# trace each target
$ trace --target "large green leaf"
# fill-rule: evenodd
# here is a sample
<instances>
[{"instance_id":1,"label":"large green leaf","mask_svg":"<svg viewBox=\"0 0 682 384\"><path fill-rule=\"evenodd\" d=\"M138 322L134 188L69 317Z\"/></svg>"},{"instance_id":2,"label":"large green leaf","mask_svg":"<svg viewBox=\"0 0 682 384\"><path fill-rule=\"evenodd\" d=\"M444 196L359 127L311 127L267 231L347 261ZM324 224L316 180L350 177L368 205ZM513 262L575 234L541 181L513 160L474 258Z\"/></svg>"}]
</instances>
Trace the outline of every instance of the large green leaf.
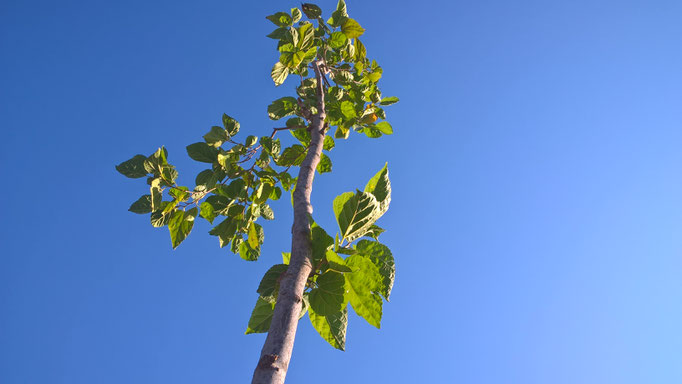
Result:
<instances>
[{"instance_id":1,"label":"large green leaf","mask_svg":"<svg viewBox=\"0 0 682 384\"><path fill-rule=\"evenodd\" d=\"M339 31L337 31L332 33L329 39L329 44L331 48L338 49L343 47L347 44L347 40L348 40L346 36L343 32Z\"/></svg>"},{"instance_id":2,"label":"large green leaf","mask_svg":"<svg viewBox=\"0 0 682 384\"><path fill-rule=\"evenodd\" d=\"M215 227L210 230L208 234L219 237L219 243L221 248L228 244L229 244L237 229L237 225L236 220L231 217L228 217Z\"/></svg>"},{"instance_id":3,"label":"large green leaf","mask_svg":"<svg viewBox=\"0 0 682 384\"><path fill-rule=\"evenodd\" d=\"M382 277L382 288L380 292L386 300L388 300L392 289L395 277L395 262L392 253L388 247L376 241L365 240L363 239L358 242L356 246L357 254L367 257L376 265Z\"/></svg>"},{"instance_id":4,"label":"large green leaf","mask_svg":"<svg viewBox=\"0 0 682 384\"><path fill-rule=\"evenodd\" d=\"M343 273L348 272L353 272L353 270L345 264L345 260L332 250L327 250L325 255L325 259L327 263L328 269Z\"/></svg>"},{"instance_id":5,"label":"large green leaf","mask_svg":"<svg viewBox=\"0 0 682 384\"><path fill-rule=\"evenodd\" d=\"M298 129L294 129L290 130L291 133L302 145L307 147L309 145L311 138L309 131L305 128L302 128ZM289 126L289 121L287 121L287 126ZM292 120L294 119L290 119L288 120Z\"/></svg>"},{"instance_id":6,"label":"large green leaf","mask_svg":"<svg viewBox=\"0 0 682 384\"><path fill-rule=\"evenodd\" d=\"M314 36L314 26L310 23L305 23L299 27L299 38L297 46L298 49L303 51L307 50L312 47Z\"/></svg>"},{"instance_id":7,"label":"large green leaf","mask_svg":"<svg viewBox=\"0 0 682 384\"><path fill-rule=\"evenodd\" d=\"M274 31L267 35L265 36L276 40L282 40L285 38L288 29L284 27L281 27L274 30Z\"/></svg>"},{"instance_id":8,"label":"large green leaf","mask_svg":"<svg viewBox=\"0 0 682 384\"><path fill-rule=\"evenodd\" d=\"M350 39L355 38L360 36L364 33L365 29L361 27L359 23L353 19L348 18L350 19L346 19L341 27L341 31Z\"/></svg>"},{"instance_id":9,"label":"large green leaf","mask_svg":"<svg viewBox=\"0 0 682 384\"><path fill-rule=\"evenodd\" d=\"M373 194L370 193L357 191L357 193L347 192L334 198L333 207L334 211L340 230L342 240L344 239L351 241L364 235L373 223L378 219L380 211L379 204Z\"/></svg>"},{"instance_id":10,"label":"large green leaf","mask_svg":"<svg viewBox=\"0 0 682 384\"><path fill-rule=\"evenodd\" d=\"M235 119L231 117L226 114L223 114L222 119L223 125L230 137L234 137L239 131L240 127L240 125Z\"/></svg>"},{"instance_id":11,"label":"large green leaf","mask_svg":"<svg viewBox=\"0 0 682 384\"><path fill-rule=\"evenodd\" d=\"M274 301L269 301L261 297L259 297L249 320L245 334L260 333L264 333L268 332L274 311L275 303Z\"/></svg>"},{"instance_id":12,"label":"large green leaf","mask_svg":"<svg viewBox=\"0 0 682 384\"><path fill-rule=\"evenodd\" d=\"M369 258L358 255L351 255L346 260L346 265L355 271L353 272L344 274L345 278L345 287L349 301L355 312L373 326L380 328L380 324L382 315L382 299L378 292L382 291L383 285L383 278L377 267Z\"/></svg>"},{"instance_id":13,"label":"large green leaf","mask_svg":"<svg viewBox=\"0 0 682 384\"><path fill-rule=\"evenodd\" d=\"M345 350L345 345L348 316L348 311L346 306L341 311L328 315L322 315L318 314L310 307L308 311L309 317L313 326L324 340L325 340L336 349Z\"/></svg>"},{"instance_id":14,"label":"large green leaf","mask_svg":"<svg viewBox=\"0 0 682 384\"><path fill-rule=\"evenodd\" d=\"M259 224L251 222L248 229L248 243L251 248L257 251L264 242L264 232Z\"/></svg>"},{"instance_id":15,"label":"large green leaf","mask_svg":"<svg viewBox=\"0 0 682 384\"><path fill-rule=\"evenodd\" d=\"M279 289L279 283L281 279L283 274L287 271L288 265L286 264L276 264L271 267L264 275L258 287L257 292L263 297L276 297Z\"/></svg>"},{"instance_id":16,"label":"large green leaf","mask_svg":"<svg viewBox=\"0 0 682 384\"><path fill-rule=\"evenodd\" d=\"M210 145L215 147L219 147L223 142L227 141L230 137L226 129L218 126L212 126L209 132L203 136L206 142Z\"/></svg>"},{"instance_id":17,"label":"large green leaf","mask_svg":"<svg viewBox=\"0 0 682 384\"><path fill-rule=\"evenodd\" d=\"M151 200L151 195L143 195L136 201L130 206L129 211L134 213L141 214L152 213Z\"/></svg>"},{"instance_id":18,"label":"large green leaf","mask_svg":"<svg viewBox=\"0 0 682 384\"><path fill-rule=\"evenodd\" d=\"M283 84L289 74L289 68L285 65L278 61L279 62L275 63L271 71L271 76L276 86Z\"/></svg>"},{"instance_id":19,"label":"large green leaf","mask_svg":"<svg viewBox=\"0 0 682 384\"><path fill-rule=\"evenodd\" d=\"M289 14L282 12L278 12L274 14L268 16L265 18L269 20L279 27L286 27L291 26L293 22L292 18Z\"/></svg>"},{"instance_id":20,"label":"large green leaf","mask_svg":"<svg viewBox=\"0 0 682 384\"><path fill-rule=\"evenodd\" d=\"M188 236L192 229L198 211L199 210L195 207L187 211L178 210L173 212L169 222L168 223L168 227L170 234L173 248L175 249Z\"/></svg>"},{"instance_id":21,"label":"large green leaf","mask_svg":"<svg viewBox=\"0 0 682 384\"><path fill-rule=\"evenodd\" d=\"M335 147L335 142L333 138L331 136L325 135L323 143L323 149L327 151L329 151Z\"/></svg>"},{"instance_id":22,"label":"large green leaf","mask_svg":"<svg viewBox=\"0 0 682 384\"><path fill-rule=\"evenodd\" d=\"M321 227L316 224L318 223L313 223L311 230L311 245L312 261L316 264L325 257L327 251L334 243L334 239Z\"/></svg>"},{"instance_id":23,"label":"large green leaf","mask_svg":"<svg viewBox=\"0 0 682 384\"><path fill-rule=\"evenodd\" d=\"M378 123L376 123L375 127L380 131L385 134L389 135L393 133L393 130L391 124L386 121L382 121Z\"/></svg>"},{"instance_id":24,"label":"large green leaf","mask_svg":"<svg viewBox=\"0 0 682 384\"><path fill-rule=\"evenodd\" d=\"M317 170L319 174L325 173L332 172L332 164L331 160L326 154L322 153L320 158L320 162L318 163Z\"/></svg>"},{"instance_id":25,"label":"large green leaf","mask_svg":"<svg viewBox=\"0 0 682 384\"><path fill-rule=\"evenodd\" d=\"M197 142L186 147L187 152L190 157L191 158L199 162L212 163L217 159L218 154L218 150L214 147L204 142Z\"/></svg>"},{"instance_id":26,"label":"large green leaf","mask_svg":"<svg viewBox=\"0 0 682 384\"><path fill-rule=\"evenodd\" d=\"M356 114L355 105L350 101L345 100L340 105L341 114L348 119L352 119L356 117L357 117L357 112Z\"/></svg>"},{"instance_id":27,"label":"large green leaf","mask_svg":"<svg viewBox=\"0 0 682 384\"><path fill-rule=\"evenodd\" d=\"M280 55L279 61L283 64L289 68L294 69L298 67L301 63L305 56L305 51L297 50L290 51L283 51Z\"/></svg>"},{"instance_id":28,"label":"large green leaf","mask_svg":"<svg viewBox=\"0 0 682 384\"><path fill-rule=\"evenodd\" d=\"M388 210L391 199L391 186L387 164L376 174L371 178L364 188L365 192L368 192L374 195L379 204L379 212L377 218L384 214Z\"/></svg>"},{"instance_id":29,"label":"large green leaf","mask_svg":"<svg viewBox=\"0 0 682 384\"><path fill-rule=\"evenodd\" d=\"M277 120L295 113L297 106L297 102L295 98L291 97L283 97L274 101L269 105L267 110L269 118L273 120Z\"/></svg>"},{"instance_id":30,"label":"large green leaf","mask_svg":"<svg viewBox=\"0 0 682 384\"><path fill-rule=\"evenodd\" d=\"M325 315L336 313L341 310L344 302L344 286L345 280L343 274L332 271L328 271L317 277L317 287L312 289L309 296L311 308L318 314Z\"/></svg>"},{"instance_id":31,"label":"large green leaf","mask_svg":"<svg viewBox=\"0 0 682 384\"><path fill-rule=\"evenodd\" d=\"M322 11L320 7L314 4L307 3L303 3L302 5L302 9L306 16L310 19L316 19L320 17L322 13Z\"/></svg>"},{"instance_id":32,"label":"large green leaf","mask_svg":"<svg viewBox=\"0 0 682 384\"><path fill-rule=\"evenodd\" d=\"M260 216L267 220L274 220L275 217L272 208L267 204L263 203L260 207Z\"/></svg>"},{"instance_id":33,"label":"large green leaf","mask_svg":"<svg viewBox=\"0 0 682 384\"><path fill-rule=\"evenodd\" d=\"M328 19L327 23L334 27L339 27L348 16L346 6L344 0L339 0L337 5L337 9L333 12L331 17Z\"/></svg>"},{"instance_id":34,"label":"large green leaf","mask_svg":"<svg viewBox=\"0 0 682 384\"><path fill-rule=\"evenodd\" d=\"M301 164L305 158L306 154L306 149L302 146L297 144L292 146L285 149L277 160L277 164L281 166L289 166L293 165L297 166Z\"/></svg>"},{"instance_id":35,"label":"large green leaf","mask_svg":"<svg viewBox=\"0 0 682 384\"><path fill-rule=\"evenodd\" d=\"M132 178L140 178L146 176L148 172L145 170L144 163L147 158L146 156L139 154L128 160L123 162L116 166L116 170L120 173L127 177Z\"/></svg>"}]
</instances>

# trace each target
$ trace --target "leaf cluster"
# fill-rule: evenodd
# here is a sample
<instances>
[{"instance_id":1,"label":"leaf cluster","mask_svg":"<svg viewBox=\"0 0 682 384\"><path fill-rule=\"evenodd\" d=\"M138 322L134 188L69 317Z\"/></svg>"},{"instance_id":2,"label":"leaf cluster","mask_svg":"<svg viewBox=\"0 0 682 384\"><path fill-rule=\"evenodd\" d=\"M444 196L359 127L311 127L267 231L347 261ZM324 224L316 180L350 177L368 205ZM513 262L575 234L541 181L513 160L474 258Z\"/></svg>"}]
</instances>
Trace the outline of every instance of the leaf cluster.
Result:
<instances>
[{"instance_id":1,"label":"leaf cluster","mask_svg":"<svg viewBox=\"0 0 682 384\"><path fill-rule=\"evenodd\" d=\"M278 98L267 107L268 118L275 121L286 119L281 127L264 136L249 135L239 140L240 123L223 113L221 125L212 126L203 139L186 147L188 156L198 162L206 164L207 168L196 175L193 187L178 184L178 171L168 161L168 152L163 146L149 156L138 154L116 166L119 172L128 178L146 178L149 191L131 204L129 211L139 214L149 214L152 227L168 227L173 248L179 246L191 232L196 218L203 218L212 225L209 234L217 237L221 248L225 247L246 260L258 260L265 235L259 219L274 220L275 214L270 204L285 192L293 194L297 179L289 173L290 167L299 167L306 157L311 143L311 127L314 116L322 116L320 107L325 111L323 151L329 152L336 146L335 139L347 139L352 130L374 139L394 132L386 117L385 107L398 102L398 97L383 97L379 85L383 70L376 61L367 57L367 49L360 39L366 30L349 16L345 2L339 0L335 11L325 21L321 9L313 4L305 4L288 12L278 12L266 18L278 27L267 36L277 41L278 59L270 74L277 87L291 76L299 76L295 95ZM364 190L340 194L332 203L339 230L334 238L311 219L312 272L305 288L301 317L307 313L315 329L335 348L344 349L349 305L370 324L380 328L383 301L389 298L395 274L394 260L390 250L377 239L384 230L374 223L388 210L392 192L386 165L367 183ZM268 332L281 278L288 268L289 254L283 252L283 263L272 266L266 273L257 290L259 297L248 324L246 333ZM328 154L322 153L316 170L319 174L332 172L332 161ZM276 135L279 131L290 131L293 143L285 146ZM328 127L335 127L333 135L325 134ZM314 67L320 72L320 77L310 72Z\"/></svg>"},{"instance_id":2,"label":"leaf cluster","mask_svg":"<svg viewBox=\"0 0 682 384\"><path fill-rule=\"evenodd\" d=\"M362 133L371 138L393 133L393 128L386 118L384 107L398 102L398 97L383 97L378 84L384 71L376 61L367 57L367 49L360 39L365 30L359 23L348 15L344 0L339 0L337 8L326 21L322 17L322 11L315 4L303 4L303 12L309 20L301 20L302 14L298 8L293 8L290 13L278 12L266 18L279 27L267 36L277 41L277 48L280 53L279 61L274 64L271 75L275 85L280 85L291 75L299 75L300 83L296 89L298 98L286 97L276 101L272 111L268 108L269 115L274 120L293 114L306 118L317 113L317 79L313 77L305 78L310 75L309 64L316 59L322 62L324 70L334 84L329 83L325 76L325 97L326 121L330 127L335 127L334 139L347 139L351 130Z\"/></svg>"},{"instance_id":3,"label":"leaf cluster","mask_svg":"<svg viewBox=\"0 0 682 384\"><path fill-rule=\"evenodd\" d=\"M347 192L334 199L334 211L339 227L337 235L332 237L314 221L311 226L312 263L314 267L303 295L303 305L301 317L307 312L313 326L324 339L335 348L344 350L345 346L348 312L348 304L371 325L380 328L383 300L389 300L395 274L395 265L393 255L387 246L378 241L378 237L384 230L374 224L387 211L391 197L391 188L386 165L367 183L363 191ZM284 252L282 264L273 265L264 275L258 288L259 297L248 324L246 334L268 332L278 292L280 279L287 270L290 255Z\"/></svg>"}]
</instances>

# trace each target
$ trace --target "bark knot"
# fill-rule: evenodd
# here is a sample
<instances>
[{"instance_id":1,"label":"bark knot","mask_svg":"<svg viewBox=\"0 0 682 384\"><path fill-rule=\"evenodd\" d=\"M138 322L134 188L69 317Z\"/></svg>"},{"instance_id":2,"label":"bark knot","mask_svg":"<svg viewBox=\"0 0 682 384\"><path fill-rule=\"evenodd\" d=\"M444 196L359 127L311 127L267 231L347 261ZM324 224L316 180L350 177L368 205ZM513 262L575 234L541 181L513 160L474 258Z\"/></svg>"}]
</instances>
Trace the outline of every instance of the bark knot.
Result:
<instances>
[{"instance_id":1,"label":"bark knot","mask_svg":"<svg viewBox=\"0 0 682 384\"><path fill-rule=\"evenodd\" d=\"M263 369L267 369L269 368L274 370L277 371L280 369L273 364L278 360L279 356L276 354L266 354L261 357L259 362L258 364L258 368Z\"/></svg>"}]
</instances>

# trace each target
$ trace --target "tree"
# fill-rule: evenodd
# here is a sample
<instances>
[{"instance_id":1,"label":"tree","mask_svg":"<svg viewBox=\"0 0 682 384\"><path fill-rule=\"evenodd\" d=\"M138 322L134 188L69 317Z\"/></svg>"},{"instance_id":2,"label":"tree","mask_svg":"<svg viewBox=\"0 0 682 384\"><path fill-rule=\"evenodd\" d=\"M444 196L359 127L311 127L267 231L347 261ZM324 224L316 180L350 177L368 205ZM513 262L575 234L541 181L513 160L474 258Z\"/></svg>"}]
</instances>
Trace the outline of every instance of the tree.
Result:
<instances>
[{"instance_id":1,"label":"tree","mask_svg":"<svg viewBox=\"0 0 682 384\"><path fill-rule=\"evenodd\" d=\"M382 97L377 84L382 75L382 67L366 56L367 50L359 38L365 31L358 22L348 16L344 0L340 0L328 21L323 20L321 8L312 4L302 4L302 11L297 8L267 16L277 27L268 37L276 40L279 57L270 74L277 87L291 75L300 76L296 97L286 96L275 100L267 109L270 120L288 118L283 127L275 128L267 136L248 135L243 143L235 140L241 125L234 119L223 113L221 126L213 126L202 141L188 145L187 152L192 159L212 166L196 175L194 189L176 184L178 172L168 161L167 151L163 146L149 156L139 154L115 167L128 178L146 178L150 191L132 204L128 210L140 214L150 214L152 227L168 227L174 249L190 234L196 217L200 217L215 225L208 234L218 237L220 247L227 247L246 261L258 260L265 234L257 219L273 220L275 215L267 201L280 199L283 190L291 193L294 215L291 253L283 253L283 262L272 266L264 275L257 289L259 295L245 333L268 333L253 378L253 383L283 383L289 363L298 321L306 314L319 334L335 348L345 349L348 304L362 317L375 327L380 328L383 300L388 300L393 284L395 269L392 252L377 239L384 230L374 224L388 209L392 197L387 164L372 177L362 191L346 192L333 199L333 209L340 230L333 238L313 220L310 199L315 173L331 172L332 162L327 153L335 147L335 139L347 139L352 131L376 138L393 132L382 107L398 102L397 97ZM281 131L289 131L298 142L282 150L281 138L274 138ZM288 171L293 167L300 167L295 178ZM333 136L326 134L335 127Z\"/></svg>"}]
</instances>

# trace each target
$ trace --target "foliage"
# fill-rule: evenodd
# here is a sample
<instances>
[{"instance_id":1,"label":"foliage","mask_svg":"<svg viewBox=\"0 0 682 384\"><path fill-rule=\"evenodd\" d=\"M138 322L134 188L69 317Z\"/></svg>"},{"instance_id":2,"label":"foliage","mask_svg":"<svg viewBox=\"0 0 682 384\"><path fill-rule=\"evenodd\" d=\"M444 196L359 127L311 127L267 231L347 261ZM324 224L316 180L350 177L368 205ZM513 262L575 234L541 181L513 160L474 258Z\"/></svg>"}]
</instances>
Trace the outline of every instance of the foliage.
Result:
<instances>
[{"instance_id":1,"label":"foliage","mask_svg":"<svg viewBox=\"0 0 682 384\"><path fill-rule=\"evenodd\" d=\"M240 124L225 113L222 117L222 125L213 126L203 137L204 141L186 146L188 157L209 166L195 177L195 187L177 185L178 172L168 161L168 152L163 146L149 156L139 154L115 167L118 171L129 178L146 178L149 191L131 204L129 211L139 214L149 214L152 227L168 227L173 248L179 246L191 232L196 217L203 218L213 225L208 234L218 237L219 244L248 261L258 260L265 235L258 219L273 220L276 214L268 203L280 199L284 191L292 193L297 179L290 172L290 168L299 166L307 154L310 143L309 127L313 116L318 113L317 80L310 70L312 62L320 63L323 70L326 125L334 128L333 136L324 136L324 151L329 152L336 146L335 139L347 139L352 131L374 138L392 134L394 129L386 120L385 107L398 101L398 97L383 97L378 85L384 71L376 61L368 58L366 48L360 39L366 30L348 15L345 2L340 0L336 9L325 22L320 8L312 4L305 4L288 12L278 12L267 17L277 28L267 36L276 41L279 58L270 72L276 87L292 76L299 76L296 95L275 99L266 109L271 120L286 119L283 126L264 136L249 135L239 141ZM311 220L311 234L313 273L309 277L304 294L304 309L316 330L335 348L344 349L349 304L357 314L379 329L381 320L383 300L388 300L395 275L394 259L389 249L377 239L384 230L374 224L388 209L392 197L387 164L367 183L363 191L345 192L333 200L333 211L340 229L334 238ZM259 296L245 333L268 332L282 274L286 272L290 260L285 253L283 263L275 265L267 271L257 290ZM332 158L323 152L316 172L323 173L332 172ZM285 147L277 133L287 130L296 141Z\"/></svg>"}]
</instances>

